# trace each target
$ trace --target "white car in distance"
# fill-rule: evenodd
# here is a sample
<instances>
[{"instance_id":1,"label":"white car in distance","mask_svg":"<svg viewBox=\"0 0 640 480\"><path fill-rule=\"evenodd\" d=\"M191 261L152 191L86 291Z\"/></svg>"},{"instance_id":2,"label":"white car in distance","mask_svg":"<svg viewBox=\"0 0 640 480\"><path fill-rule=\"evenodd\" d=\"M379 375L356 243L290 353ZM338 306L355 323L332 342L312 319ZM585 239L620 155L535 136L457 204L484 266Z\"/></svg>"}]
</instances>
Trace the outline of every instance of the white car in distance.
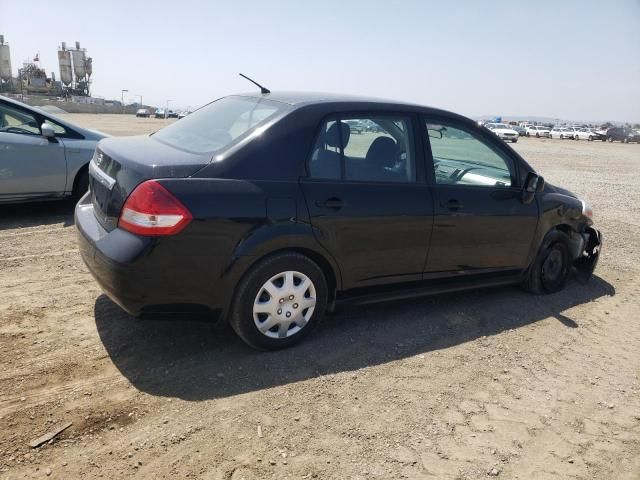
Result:
<instances>
[{"instance_id":1,"label":"white car in distance","mask_svg":"<svg viewBox=\"0 0 640 480\"><path fill-rule=\"evenodd\" d=\"M549 134L549 138L570 139L574 139L575 135L573 129L565 127L554 127Z\"/></svg>"},{"instance_id":2,"label":"white car in distance","mask_svg":"<svg viewBox=\"0 0 640 480\"><path fill-rule=\"evenodd\" d=\"M583 128L578 130L575 134L575 139L586 140L590 141L597 140L601 138L601 135L594 130L589 128Z\"/></svg>"},{"instance_id":3,"label":"white car in distance","mask_svg":"<svg viewBox=\"0 0 640 480\"><path fill-rule=\"evenodd\" d=\"M548 127L537 125L539 126L531 125L527 127L526 128L526 134L529 138L529 136L534 136L538 138L543 137L549 137L550 135L550 130Z\"/></svg>"},{"instance_id":4,"label":"white car in distance","mask_svg":"<svg viewBox=\"0 0 640 480\"><path fill-rule=\"evenodd\" d=\"M505 141L510 141L513 143L517 143L519 134L518 132L510 128L506 125L502 123L488 123L484 125L484 126L495 134L500 138Z\"/></svg>"}]
</instances>

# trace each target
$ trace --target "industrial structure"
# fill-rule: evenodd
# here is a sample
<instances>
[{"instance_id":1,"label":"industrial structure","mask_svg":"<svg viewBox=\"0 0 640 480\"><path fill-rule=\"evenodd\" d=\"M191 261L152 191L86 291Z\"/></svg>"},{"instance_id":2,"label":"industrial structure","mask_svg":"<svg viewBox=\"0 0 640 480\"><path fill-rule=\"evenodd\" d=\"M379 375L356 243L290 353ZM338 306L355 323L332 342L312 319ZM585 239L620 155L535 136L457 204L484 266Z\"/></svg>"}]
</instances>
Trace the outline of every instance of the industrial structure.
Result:
<instances>
[{"instance_id":1,"label":"industrial structure","mask_svg":"<svg viewBox=\"0 0 640 480\"><path fill-rule=\"evenodd\" d=\"M17 77L13 77L11 63L10 46L4 42L4 36L0 34L0 93L26 94L45 96L80 97L89 97L92 71L92 58L88 57L85 49L80 47L80 43L75 41L75 49L67 49L66 42L62 42L58 50L58 56L60 75L60 81L56 80L55 72L48 77L45 70L40 64L39 55L35 56L32 61L24 62L22 68L19 68Z\"/></svg>"},{"instance_id":2,"label":"industrial structure","mask_svg":"<svg viewBox=\"0 0 640 480\"><path fill-rule=\"evenodd\" d=\"M3 35L0 35L0 92L7 91L12 88L12 73L10 53L10 48L8 44L5 44Z\"/></svg>"}]
</instances>

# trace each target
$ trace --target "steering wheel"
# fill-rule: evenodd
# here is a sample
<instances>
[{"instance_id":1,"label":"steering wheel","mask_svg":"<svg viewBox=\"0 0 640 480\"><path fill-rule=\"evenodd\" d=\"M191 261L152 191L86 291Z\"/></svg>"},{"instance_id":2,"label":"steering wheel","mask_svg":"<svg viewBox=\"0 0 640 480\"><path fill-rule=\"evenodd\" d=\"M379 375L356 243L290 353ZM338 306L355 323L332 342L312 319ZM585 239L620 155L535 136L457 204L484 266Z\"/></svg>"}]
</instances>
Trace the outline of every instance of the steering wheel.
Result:
<instances>
[{"instance_id":1,"label":"steering wheel","mask_svg":"<svg viewBox=\"0 0 640 480\"><path fill-rule=\"evenodd\" d=\"M17 133L22 134L24 133L33 135L33 132L22 128L13 126L9 126L0 130L1 131L9 133Z\"/></svg>"}]
</instances>

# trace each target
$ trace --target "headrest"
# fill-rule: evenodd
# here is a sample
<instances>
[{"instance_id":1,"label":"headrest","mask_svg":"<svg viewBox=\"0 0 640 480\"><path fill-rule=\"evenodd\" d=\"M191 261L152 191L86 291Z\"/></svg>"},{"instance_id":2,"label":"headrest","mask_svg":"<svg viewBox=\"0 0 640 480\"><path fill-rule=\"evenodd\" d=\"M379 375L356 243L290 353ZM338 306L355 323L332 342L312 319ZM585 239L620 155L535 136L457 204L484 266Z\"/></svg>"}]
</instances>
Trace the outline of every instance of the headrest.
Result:
<instances>
[{"instance_id":1,"label":"headrest","mask_svg":"<svg viewBox=\"0 0 640 480\"><path fill-rule=\"evenodd\" d=\"M324 136L324 141L328 146L336 148L341 146L341 144L338 132L338 125L340 125L342 132L342 148L346 147L349 141L350 135L350 128L348 124L335 122L327 131Z\"/></svg>"},{"instance_id":2,"label":"headrest","mask_svg":"<svg viewBox=\"0 0 640 480\"><path fill-rule=\"evenodd\" d=\"M376 164L384 166L394 166L398 159L398 146L395 140L389 137L382 136L375 139L369 148L365 158L368 164Z\"/></svg>"}]
</instances>

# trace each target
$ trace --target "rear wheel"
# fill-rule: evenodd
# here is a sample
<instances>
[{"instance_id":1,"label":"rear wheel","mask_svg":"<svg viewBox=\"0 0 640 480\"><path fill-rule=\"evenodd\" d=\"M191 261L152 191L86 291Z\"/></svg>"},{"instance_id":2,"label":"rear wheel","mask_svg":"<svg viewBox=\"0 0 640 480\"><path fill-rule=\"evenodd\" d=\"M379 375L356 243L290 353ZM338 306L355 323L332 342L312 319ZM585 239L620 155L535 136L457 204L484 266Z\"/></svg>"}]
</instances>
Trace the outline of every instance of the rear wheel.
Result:
<instances>
[{"instance_id":1,"label":"rear wheel","mask_svg":"<svg viewBox=\"0 0 640 480\"><path fill-rule=\"evenodd\" d=\"M548 246L542 247L530 269L529 273L524 285L525 289L537 294L544 293L553 293L563 289L569 274L571 265L568 248L561 239Z\"/></svg>"},{"instance_id":2,"label":"rear wheel","mask_svg":"<svg viewBox=\"0 0 640 480\"><path fill-rule=\"evenodd\" d=\"M267 258L253 267L240 283L231 308L230 323L235 332L248 344L254 348L272 350L291 346L301 341L315 329L324 315L328 294L326 280L320 267L304 255L292 252L275 255Z\"/></svg>"}]
</instances>

